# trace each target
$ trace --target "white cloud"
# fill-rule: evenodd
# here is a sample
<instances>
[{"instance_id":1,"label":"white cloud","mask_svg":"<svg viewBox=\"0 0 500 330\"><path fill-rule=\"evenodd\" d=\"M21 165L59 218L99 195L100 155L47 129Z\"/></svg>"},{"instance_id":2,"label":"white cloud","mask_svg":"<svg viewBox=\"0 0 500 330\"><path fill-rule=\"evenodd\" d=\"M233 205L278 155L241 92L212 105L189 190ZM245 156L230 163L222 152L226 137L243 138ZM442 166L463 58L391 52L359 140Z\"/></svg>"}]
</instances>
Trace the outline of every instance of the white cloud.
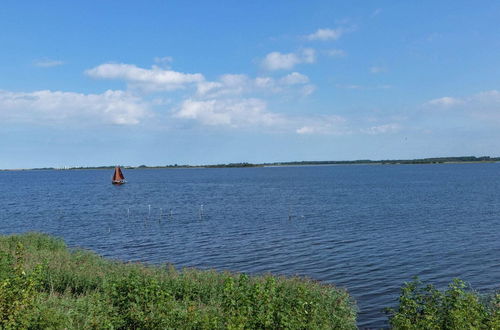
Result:
<instances>
[{"instance_id":1,"label":"white cloud","mask_svg":"<svg viewBox=\"0 0 500 330\"><path fill-rule=\"evenodd\" d=\"M344 135L358 133L373 135L395 133L401 130L400 124L396 123L383 124L360 129L352 126L345 117L334 115L291 115L269 111L265 100L254 98L234 98L230 99L208 99L204 100L194 99L186 99L174 114L177 119L192 120L204 126L216 126L243 129L244 128L264 128L273 132L294 133L301 135Z\"/></svg>"},{"instance_id":2,"label":"white cloud","mask_svg":"<svg viewBox=\"0 0 500 330\"><path fill-rule=\"evenodd\" d=\"M216 126L244 127L249 126L269 126L276 125L283 122L282 116L267 111L267 105L263 100L250 98L252 99L227 99L221 100L217 99L205 100L200 100L188 99L183 102L180 109L175 115L177 118L192 119L196 120L205 125Z\"/></svg>"},{"instance_id":3,"label":"white cloud","mask_svg":"<svg viewBox=\"0 0 500 330\"><path fill-rule=\"evenodd\" d=\"M183 73L157 67L153 67L150 69L143 69L131 64L107 63L85 71L87 75L93 78L104 79L118 79L126 81L133 87L141 88L146 90L159 91L163 90L167 91L185 88L187 85L204 81L204 77L201 73L191 74Z\"/></svg>"},{"instance_id":4,"label":"white cloud","mask_svg":"<svg viewBox=\"0 0 500 330\"><path fill-rule=\"evenodd\" d=\"M331 29L325 28L323 29L319 29L315 32L306 36L307 39L311 41L318 40L324 41L329 40L336 40L340 38L343 34L345 32L343 28Z\"/></svg>"},{"instance_id":5,"label":"white cloud","mask_svg":"<svg viewBox=\"0 0 500 330\"><path fill-rule=\"evenodd\" d=\"M85 120L85 123L103 123L123 125L130 125L137 124L144 118L150 115L149 108L141 99L126 92L109 90L101 94L86 94L58 91L43 90L28 93L0 91L0 119L7 121L37 123L43 124L50 123L65 123L71 121Z\"/></svg>"},{"instance_id":6,"label":"white cloud","mask_svg":"<svg viewBox=\"0 0 500 330\"><path fill-rule=\"evenodd\" d=\"M291 69L297 65L303 63L315 63L315 49L307 48L297 53L288 53L284 54L279 52L272 52L266 55L266 56L262 62L263 67L268 70L272 71L277 70L287 70Z\"/></svg>"},{"instance_id":7,"label":"white cloud","mask_svg":"<svg viewBox=\"0 0 500 330\"><path fill-rule=\"evenodd\" d=\"M199 96L203 96L214 92L219 89L223 87L223 84L220 82L216 82L204 81L197 84L197 93Z\"/></svg>"},{"instance_id":8,"label":"white cloud","mask_svg":"<svg viewBox=\"0 0 500 330\"><path fill-rule=\"evenodd\" d=\"M220 82L228 89L234 90L231 92L233 93L240 94L247 90L248 89L250 84L251 84L250 80L246 75L242 74L225 74L220 77Z\"/></svg>"},{"instance_id":9,"label":"white cloud","mask_svg":"<svg viewBox=\"0 0 500 330\"><path fill-rule=\"evenodd\" d=\"M309 78L307 76L297 72L293 72L280 79L283 84L290 85L301 84L305 84L309 82Z\"/></svg>"},{"instance_id":10,"label":"white cloud","mask_svg":"<svg viewBox=\"0 0 500 330\"><path fill-rule=\"evenodd\" d=\"M345 125L346 123L346 119L342 117L333 115L327 116L320 116L305 118L298 118L297 123L302 122L302 124L294 131L298 134L305 135L311 135L315 134L324 135L341 135L350 133Z\"/></svg>"},{"instance_id":11,"label":"white cloud","mask_svg":"<svg viewBox=\"0 0 500 330\"><path fill-rule=\"evenodd\" d=\"M462 115L474 119L487 122L487 123L496 125L500 124L500 91L496 90L490 90L477 93L472 95L459 98L453 97L443 97L431 100L424 103L424 107L428 109L449 109L453 110L453 113L456 117Z\"/></svg>"},{"instance_id":12,"label":"white cloud","mask_svg":"<svg viewBox=\"0 0 500 330\"><path fill-rule=\"evenodd\" d=\"M305 75L298 72L293 72L280 78L266 77L257 77L253 79L245 75L239 74L226 74L221 76L215 81L203 81L197 84L197 89L196 96L203 99L239 96L247 94L257 94L282 93L297 94L301 96L311 94L315 89L314 85L309 84L309 78Z\"/></svg>"},{"instance_id":13,"label":"white cloud","mask_svg":"<svg viewBox=\"0 0 500 330\"><path fill-rule=\"evenodd\" d=\"M451 107L462 103L463 101L459 99L451 97L441 97L443 98L434 99L427 102L426 104L432 106L447 107Z\"/></svg>"},{"instance_id":14,"label":"white cloud","mask_svg":"<svg viewBox=\"0 0 500 330\"><path fill-rule=\"evenodd\" d=\"M293 53L283 54L279 52L273 52L266 55L265 59L263 61L263 65L266 69L271 70L290 69L301 62L299 57Z\"/></svg>"},{"instance_id":15,"label":"white cloud","mask_svg":"<svg viewBox=\"0 0 500 330\"><path fill-rule=\"evenodd\" d=\"M253 83L250 78L245 75L241 74L225 74L219 77L218 81L203 81L197 84L197 96L201 97L210 98L225 96L238 95L251 92L253 89Z\"/></svg>"},{"instance_id":16,"label":"white cloud","mask_svg":"<svg viewBox=\"0 0 500 330\"><path fill-rule=\"evenodd\" d=\"M274 132L292 132L303 135L339 135L348 134L351 132L346 125L346 119L342 117L333 115L291 116L284 114L268 111L266 102L260 99L251 98L243 99L217 99L203 100L189 99L184 101L177 112L174 113L174 117L189 120L194 120L202 125L211 126L217 126L235 128L264 128L272 130Z\"/></svg>"},{"instance_id":17,"label":"white cloud","mask_svg":"<svg viewBox=\"0 0 500 330\"><path fill-rule=\"evenodd\" d=\"M465 109L472 111L483 109L497 109L500 114L500 91L494 90L489 91L485 91L475 94L471 96L460 98L456 98L447 96L431 100L424 103L424 105L431 106L436 106L449 108L452 107L459 107Z\"/></svg>"},{"instance_id":18,"label":"white cloud","mask_svg":"<svg viewBox=\"0 0 500 330\"><path fill-rule=\"evenodd\" d=\"M255 80L255 85L259 88L273 88L275 84L275 80L273 78L269 77L257 77Z\"/></svg>"},{"instance_id":19,"label":"white cloud","mask_svg":"<svg viewBox=\"0 0 500 330\"><path fill-rule=\"evenodd\" d=\"M44 67L44 68L60 66L64 64L64 62L63 61L47 59L38 59L33 62L33 66L34 65L38 67Z\"/></svg>"}]
</instances>

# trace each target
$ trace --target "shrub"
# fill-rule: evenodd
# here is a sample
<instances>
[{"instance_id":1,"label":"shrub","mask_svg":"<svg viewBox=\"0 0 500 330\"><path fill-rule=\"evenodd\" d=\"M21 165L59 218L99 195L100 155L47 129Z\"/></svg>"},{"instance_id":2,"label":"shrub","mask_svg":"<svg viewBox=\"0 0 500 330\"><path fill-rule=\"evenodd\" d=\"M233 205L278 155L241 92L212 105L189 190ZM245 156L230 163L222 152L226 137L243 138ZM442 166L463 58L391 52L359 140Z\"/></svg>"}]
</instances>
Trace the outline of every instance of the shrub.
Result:
<instances>
[{"instance_id":1,"label":"shrub","mask_svg":"<svg viewBox=\"0 0 500 330\"><path fill-rule=\"evenodd\" d=\"M223 329L332 329L352 329L356 327L354 303L346 291L301 278L289 278L270 276L250 276L228 272L204 271L189 269L178 271L174 268L121 263L107 260L87 251L67 249L63 241L41 234L31 233L17 236L0 236L0 328L61 329Z\"/></svg>"},{"instance_id":2,"label":"shrub","mask_svg":"<svg viewBox=\"0 0 500 330\"><path fill-rule=\"evenodd\" d=\"M456 279L449 285L447 290L442 292L430 285L425 285L417 279L404 285L399 300L399 306L395 309L388 310L390 317L389 322L392 327L398 329L484 329L498 329L500 325L500 294L486 297L482 297L474 291L463 281Z\"/></svg>"},{"instance_id":3,"label":"shrub","mask_svg":"<svg viewBox=\"0 0 500 330\"><path fill-rule=\"evenodd\" d=\"M21 328L19 329L27 328L30 322L29 317L25 317L33 308L37 292L37 288L42 267L38 267L30 273L25 272L23 265L24 246L18 242L15 249L14 258L5 253L2 254L2 279L0 283L0 324L2 328Z\"/></svg>"}]
</instances>

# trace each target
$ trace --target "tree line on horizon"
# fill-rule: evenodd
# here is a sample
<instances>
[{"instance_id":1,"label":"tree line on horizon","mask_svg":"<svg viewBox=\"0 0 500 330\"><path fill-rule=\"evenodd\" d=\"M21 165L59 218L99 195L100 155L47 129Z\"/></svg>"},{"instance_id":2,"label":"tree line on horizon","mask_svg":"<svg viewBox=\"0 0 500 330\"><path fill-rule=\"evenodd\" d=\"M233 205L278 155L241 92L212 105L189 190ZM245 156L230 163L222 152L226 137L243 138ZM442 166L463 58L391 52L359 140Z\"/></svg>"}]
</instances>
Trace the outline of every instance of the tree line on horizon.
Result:
<instances>
[{"instance_id":1,"label":"tree line on horizon","mask_svg":"<svg viewBox=\"0 0 500 330\"><path fill-rule=\"evenodd\" d=\"M344 165L367 164L426 164L460 163L471 162L496 162L500 161L500 157L480 156L482 157L468 156L461 156L459 157L437 157L431 158L383 160L371 160L367 159L357 160L325 161L295 161L281 162L259 163L251 163L245 162L221 164L203 165L174 164L153 166L144 165L134 166L121 166L125 169L148 169L171 168L236 168L253 167L276 166L289 166L312 165ZM41 168L34 168L31 170L59 170L98 169L113 169L116 165L104 165L102 166L84 166L64 168L45 167Z\"/></svg>"}]
</instances>

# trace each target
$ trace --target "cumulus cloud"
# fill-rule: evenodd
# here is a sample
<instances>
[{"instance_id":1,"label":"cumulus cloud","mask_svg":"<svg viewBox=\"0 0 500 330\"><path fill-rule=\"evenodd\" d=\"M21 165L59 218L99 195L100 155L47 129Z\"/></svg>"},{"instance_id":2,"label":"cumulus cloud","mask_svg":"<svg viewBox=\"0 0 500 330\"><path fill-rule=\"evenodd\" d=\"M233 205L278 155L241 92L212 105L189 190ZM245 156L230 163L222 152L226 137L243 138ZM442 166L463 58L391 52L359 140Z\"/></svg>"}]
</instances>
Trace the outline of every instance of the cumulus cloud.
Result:
<instances>
[{"instance_id":1,"label":"cumulus cloud","mask_svg":"<svg viewBox=\"0 0 500 330\"><path fill-rule=\"evenodd\" d=\"M66 122L74 120L84 120L88 123L103 123L123 125L132 125L137 124L144 118L150 115L149 108L141 99L126 92L109 90L101 94L86 94L58 91L42 90L28 93L0 91L0 118L5 121L37 123L45 124Z\"/></svg>"},{"instance_id":2,"label":"cumulus cloud","mask_svg":"<svg viewBox=\"0 0 500 330\"><path fill-rule=\"evenodd\" d=\"M236 95L240 95L246 93L251 92L253 87L253 83L251 79L245 75L241 74L224 74L216 81L202 81L197 84L197 97L202 97L209 98Z\"/></svg>"},{"instance_id":3,"label":"cumulus cloud","mask_svg":"<svg viewBox=\"0 0 500 330\"><path fill-rule=\"evenodd\" d=\"M212 98L231 97L252 94L287 93L301 95L307 95L313 92L315 88L313 84L309 84L309 78L305 75L298 72L293 72L280 78L266 77L261 77L251 78L245 75L239 74L226 74L221 76L215 81L203 81L197 84L197 89L196 96L199 98ZM307 93L303 92L307 89Z\"/></svg>"},{"instance_id":4,"label":"cumulus cloud","mask_svg":"<svg viewBox=\"0 0 500 330\"><path fill-rule=\"evenodd\" d=\"M52 67L60 66L64 64L64 62L63 61L48 59L39 59L34 61L33 60L33 65L39 67L45 68Z\"/></svg>"},{"instance_id":5,"label":"cumulus cloud","mask_svg":"<svg viewBox=\"0 0 500 330\"><path fill-rule=\"evenodd\" d=\"M274 79L270 77L259 77L255 78L255 85L259 88L267 89L272 88L270 89L274 88L275 84L275 79Z\"/></svg>"},{"instance_id":6,"label":"cumulus cloud","mask_svg":"<svg viewBox=\"0 0 500 330\"><path fill-rule=\"evenodd\" d=\"M270 70L289 69L293 68L296 65L300 63L300 57L293 53L283 54L279 52L273 52L266 55L265 59L263 61L263 65L266 69Z\"/></svg>"},{"instance_id":7,"label":"cumulus cloud","mask_svg":"<svg viewBox=\"0 0 500 330\"><path fill-rule=\"evenodd\" d=\"M295 53L288 53L272 52L266 55L266 56L262 62L262 66L266 69L270 71L281 70L288 70L294 67L299 64L306 63L314 63L316 55L315 50L310 48L306 48L299 52Z\"/></svg>"},{"instance_id":8,"label":"cumulus cloud","mask_svg":"<svg viewBox=\"0 0 500 330\"><path fill-rule=\"evenodd\" d=\"M235 128L263 128L270 129L275 132L292 132L302 135L339 135L348 134L351 132L346 125L346 119L342 117L333 115L292 116L284 114L268 111L266 102L260 99L249 98L247 99L214 99L206 100L188 99L183 102L179 110L175 112L174 117L187 120L193 120L202 125L211 126L217 126Z\"/></svg>"},{"instance_id":9,"label":"cumulus cloud","mask_svg":"<svg viewBox=\"0 0 500 330\"><path fill-rule=\"evenodd\" d=\"M205 79L203 75L199 73L192 74L177 72L172 70L164 69L155 66L150 69L140 68L134 65L118 63L106 63L85 71L88 76L99 79L118 79L126 81L133 87L141 88L146 90L157 91L167 91L185 88L187 85L204 81Z\"/></svg>"},{"instance_id":10,"label":"cumulus cloud","mask_svg":"<svg viewBox=\"0 0 500 330\"><path fill-rule=\"evenodd\" d=\"M204 81L197 84L197 93L199 96L212 95L225 86L220 82Z\"/></svg>"},{"instance_id":11,"label":"cumulus cloud","mask_svg":"<svg viewBox=\"0 0 500 330\"><path fill-rule=\"evenodd\" d=\"M281 82L287 85L304 84L308 83L309 82L309 78L305 75L297 72L292 72L294 73L291 73L282 78L281 77Z\"/></svg>"},{"instance_id":12,"label":"cumulus cloud","mask_svg":"<svg viewBox=\"0 0 500 330\"><path fill-rule=\"evenodd\" d=\"M319 29L313 33L306 36L307 39L311 41L319 40L323 41L332 40L336 40L340 38L343 34L345 32L344 29L340 28L334 29L323 28L322 30L321 28Z\"/></svg>"},{"instance_id":13,"label":"cumulus cloud","mask_svg":"<svg viewBox=\"0 0 500 330\"><path fill-rule=\"evenodd\" d=\"M298 93L302 96L307 96L311 94L315 91L316 87L309 83L309 77L298 72L294 72L282 77L279 81L279 85L282 86L291 86L289 87L295 86Z\"/></svg>"},{"instance_id":14,"label":"cumulus cloud","mask_svg":"<svg viewBox=\"0 0 500 330\"><path fill-rule=\"evenodd\" d=\"M192 119L197 121L204 125L217 126L244 127L249 126L270 126L279 124L284 120L281 115L273 113L267 111L267 105L263 100L250 98L251 99L221 99L201 100L189 99L184 101L175 116L179 118Z\"/></svg>"}]
</instances>

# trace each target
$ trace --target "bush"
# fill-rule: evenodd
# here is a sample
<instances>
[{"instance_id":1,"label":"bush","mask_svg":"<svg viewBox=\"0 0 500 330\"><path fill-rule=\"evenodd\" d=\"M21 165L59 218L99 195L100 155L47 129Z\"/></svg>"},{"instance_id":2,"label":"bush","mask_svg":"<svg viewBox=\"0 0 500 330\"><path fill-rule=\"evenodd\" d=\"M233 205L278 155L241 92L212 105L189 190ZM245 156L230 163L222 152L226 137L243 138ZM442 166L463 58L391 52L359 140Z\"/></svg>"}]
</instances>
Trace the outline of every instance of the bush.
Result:
<instances>
[{"instance_id":1,"label":"bush","mask_svg":"<svg viewBox=\"0 0 500 330\"><path fill-rule=\"evenodd\" d=\"M500 294L491 295L483 297L473 290L463 281L456 279L449 285L447 290L442 292L430 285L425 285L417 279L409 283L406 283L402 290L397 309L389 309L390 319L390 325L396 329L500 329Z\"/></svg>"},{"instance_id":2,"label":"bush","mask_svg":"<svg viewBox=\"0 0 500 330\"><path fill-rule=\"evenodd\" d=\"M41 234L30 234L0 237L0 328L61 329L235 329L352 329L356 328L355 305L346 291L300 278L289 278L270 276L257 276L190 269L179 271L172 267L163 267L129 264L106 260L90 252L67 249L63 241Z\"/></svg>"},{"instance_id":3,"label":"bush","mask_svg":"<svg viewBox=\"0 0 500 330\"><path fill-rule=\"evenodd\" d=\"M1 258L2 260L1 264L3 268L1 272L2 276L0 283L0 324L2 328L27 328L30 322L29 317L26 316L34 306L41 269L39 266L30 273L26 273L23 267L24 246L18 242L13 256L2 252Z\"/></svg>"}]
</instances>

